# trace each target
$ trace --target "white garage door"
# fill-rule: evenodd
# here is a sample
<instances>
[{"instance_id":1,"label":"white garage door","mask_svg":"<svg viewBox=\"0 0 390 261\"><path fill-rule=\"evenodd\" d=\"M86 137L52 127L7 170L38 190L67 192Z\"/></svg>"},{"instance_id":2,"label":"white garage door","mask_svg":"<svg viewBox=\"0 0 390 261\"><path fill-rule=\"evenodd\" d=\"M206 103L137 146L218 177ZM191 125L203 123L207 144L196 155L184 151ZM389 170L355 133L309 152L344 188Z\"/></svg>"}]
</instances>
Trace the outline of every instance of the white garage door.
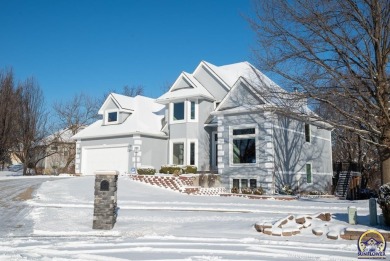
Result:
<instances>
[{"instance_id":1,"label":"white garage door","mask_svg":"<svg viewBox=\"0 0 390 261\"><path fill-rule=\"evenodd\" d=\"M95 171L106 170L117 170L120 174L129 173L129 160L128 151L127 147L107 147L99 148L84 148L82 156L82 171L83 175L94 175Z\"/></svg>"}]
</instances>

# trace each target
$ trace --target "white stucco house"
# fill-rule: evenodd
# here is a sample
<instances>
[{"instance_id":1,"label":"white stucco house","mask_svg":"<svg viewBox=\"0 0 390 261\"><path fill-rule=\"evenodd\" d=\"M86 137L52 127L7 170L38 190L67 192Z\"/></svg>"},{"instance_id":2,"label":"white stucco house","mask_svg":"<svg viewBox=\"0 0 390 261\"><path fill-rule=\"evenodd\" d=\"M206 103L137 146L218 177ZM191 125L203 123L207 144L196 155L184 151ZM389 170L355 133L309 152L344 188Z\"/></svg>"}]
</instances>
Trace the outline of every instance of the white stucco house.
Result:
<instances>
[{"instance_id":1,"label":"white stucco house","mask_svg":"<svg viewBox=\"0 0 390 261\"><path fill-rule=\"evenodd\" d=\"M92 175L96 170L115 169L125 174L142 165L152 166L158 170L164 164L189 165L196 165L199 171L211 171L220 175L222 183L228 188L261 187L269 191L288 185L305 189L327 190L331 183L332 173L331 126L319 121L313 121L308 117L301 115L312 113L304 101L296 101L292 102L288 93L247 62L218 66L202 61L195 69L193 73L182 72L167 92L157 99L153 99L141 96L129 97L112 93L107 98L99 111L102 118L73 137L76 141L76 171L84 175ZM286 112L287 106L291 113Z\"/></svg>"}]
</instances>

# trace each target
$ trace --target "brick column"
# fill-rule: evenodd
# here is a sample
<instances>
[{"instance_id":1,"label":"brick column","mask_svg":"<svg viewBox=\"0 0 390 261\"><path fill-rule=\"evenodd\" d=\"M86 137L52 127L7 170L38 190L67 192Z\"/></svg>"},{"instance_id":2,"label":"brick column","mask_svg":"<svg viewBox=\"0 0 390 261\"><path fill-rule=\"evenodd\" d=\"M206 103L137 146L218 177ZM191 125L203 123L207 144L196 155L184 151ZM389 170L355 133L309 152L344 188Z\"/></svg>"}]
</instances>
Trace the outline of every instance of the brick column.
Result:
<instances>
[{"instance_id":1,"label":"brick column","mask_svg":"<svg viewBox=\"0 0 390 261\"><path fill-rule=\"evenodd\" d=\"M93 225L93 229L101 229L108 230L113 228L116 221L117 213L116 215L117 203L117 189L118 171L95 171L95 189L94 210Z\"/></svg>"}]
</instances>

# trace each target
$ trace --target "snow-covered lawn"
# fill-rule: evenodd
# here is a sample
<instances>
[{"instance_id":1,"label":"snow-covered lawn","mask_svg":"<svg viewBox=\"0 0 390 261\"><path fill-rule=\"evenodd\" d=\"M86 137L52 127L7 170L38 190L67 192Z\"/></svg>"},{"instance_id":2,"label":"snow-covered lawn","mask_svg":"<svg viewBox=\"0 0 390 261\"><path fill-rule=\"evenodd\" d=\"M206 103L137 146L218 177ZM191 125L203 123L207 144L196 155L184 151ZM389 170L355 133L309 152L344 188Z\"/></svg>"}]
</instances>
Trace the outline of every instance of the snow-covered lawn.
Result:
<instances>
[{"instance_id":1,"label":"snow-covered lawn","mask_svg":"<svg viewBox=\"0 0 390 261\"><path fill-rule=\"evenodd\" d=\"M5 235L0 245L0 260L55 260L77 259L82 260L317 260L357 260L357 240L328 240L325 234L321 236L314 236L311 230L314 226L340 228L347 227L347 207L352 205L357 207L359 225L354 227L368 229L368 201L345 201L334 199L303 199L290 201L274 200L252 200L234 197L222 197L192 196L136 182L124 177L119 177L118 198L119 215L114 229L108 231L92 230L94 186L94 177L75 177L71 178L46 181L38 190L32 200L26 201L32 209L29 218L34 221L33 233L22 237L13 237ZM313 222L313 227L302 230L302 234L286 237L271 236L256 232L253 225L258 222L274 222L291 214L296 216L316 213L329 212L334 216L331 222Z\"/></svg>"}]
</instances>

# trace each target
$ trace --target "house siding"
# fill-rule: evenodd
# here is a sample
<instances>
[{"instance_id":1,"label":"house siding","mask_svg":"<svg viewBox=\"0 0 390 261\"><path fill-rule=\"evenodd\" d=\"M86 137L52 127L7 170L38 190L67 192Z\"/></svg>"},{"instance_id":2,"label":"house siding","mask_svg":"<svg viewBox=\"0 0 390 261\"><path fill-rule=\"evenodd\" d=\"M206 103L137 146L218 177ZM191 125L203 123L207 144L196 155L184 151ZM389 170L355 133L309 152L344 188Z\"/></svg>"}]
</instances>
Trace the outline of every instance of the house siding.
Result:
<instances>
[{"instance_id":1,"label":"house siding","mask_svg":"<svg viewBox=\"0 0 390 261\"><path fill-rule=\"evenodd\" d=\"M329 130L321 129L314 125L310 125L311 135L311 141L307 143L305 135L305 124L304 122L281 116L277 116L273 122L273 140L275 155L275 184L277 189L281 189L285 185L289 185L293 188L297 188L301 191L308 190L312 190L327 191L332 181L331 146L331 133ZM307 184L306 164L311 164L312 168L312 182Z\"/></svg>"},{"instance_id":2,"label":"house siding","mask_svg":"<svg viewBox=\"0 0 390 261\"><path fill-rule=\"evenodd\" d=\"M153 137L147 137L141 136L142 144L142 158L141 156L142 165L149 166L153 166L157 171L158 172L160 170L161 166L166 164L167 162L168 144L168 140L166 139L161 139Z\"/></svg>"},{"instance_id":3,"label":"house siding","mask_svg":"<svg viewBox=\"0 0 390 261\"><path fill-rule=\"evenodd\" d=\"M218 171L221 176L222 183L228 188L233 188L232 179L257 179L257 186L261 186L270 190L272 181L272 173L268 173L268 162L272 162L272 161L267 154L265 149L269 140L266 139L267 133L265 126L265 121L266 119L264 113L250 113L244 114L226 115L219 120L218 133L219 138L218 141L220 149L218 153ZM245 125L256 128L256 161L255 165L250 165L242 164L236 165L231 162L231 148L230 143L232 138L231 133L232 128L243 126Z\"/></svg>"},{"instance_id":4,"label":"house siding","mask_svg":"<svg viewBox=\"0 0 390 261\"><path fill-rule=\"evenodd\" d=\"M315 126L311 125L311 143L305 141L305 131L303 122L286 117L280 116L276 116L268 112L228 115L220 116L218 131L220 147L218 171L222 178L222 182L227 188L232 188L233 179L257 179L257 186L261 186L269 192L273 192L274 189L279 190L285 185L289 185L293 188L298 188L301 190L315 190L326 191L331 183L332 176L331 153L330 131L318 128ZM232 164L232 128L241 126L256 127L256 164ZM312 178L313 182L309 184L306 181L306 170L305 168L307 163L312 164Z\"/></svg>"}]
</instances>

